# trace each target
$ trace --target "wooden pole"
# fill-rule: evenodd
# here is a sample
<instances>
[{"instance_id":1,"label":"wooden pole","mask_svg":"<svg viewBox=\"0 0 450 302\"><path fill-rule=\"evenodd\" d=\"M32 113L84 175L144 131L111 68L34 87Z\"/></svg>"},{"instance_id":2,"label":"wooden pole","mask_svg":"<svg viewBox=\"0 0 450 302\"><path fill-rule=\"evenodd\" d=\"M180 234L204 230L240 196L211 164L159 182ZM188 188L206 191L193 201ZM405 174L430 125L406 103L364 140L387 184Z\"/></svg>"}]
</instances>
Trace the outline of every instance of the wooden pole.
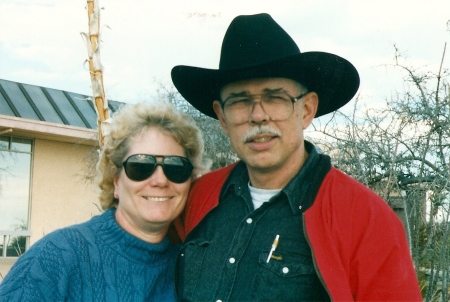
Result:
<instances>
[{"instance_id":1,"label":"wooden pole","mask_svg":"<svg viewBox=\"0 0 450 302\"><path fill-rule=\"evenodd\" d=\"M101 148L103 144L104 133L107 127L104 122L109 119L108 102L105 95L103 81L103 73L100 58L100 49L99 45L100 37L100 11L98 3L98 0L87 0L87 6L89 25L89 30L88 37L85 36L85 38L88 50L89 62L89 68L93 94L93 102L98 118L98 126L99 144Z\"/></svg>"}]
</instances>

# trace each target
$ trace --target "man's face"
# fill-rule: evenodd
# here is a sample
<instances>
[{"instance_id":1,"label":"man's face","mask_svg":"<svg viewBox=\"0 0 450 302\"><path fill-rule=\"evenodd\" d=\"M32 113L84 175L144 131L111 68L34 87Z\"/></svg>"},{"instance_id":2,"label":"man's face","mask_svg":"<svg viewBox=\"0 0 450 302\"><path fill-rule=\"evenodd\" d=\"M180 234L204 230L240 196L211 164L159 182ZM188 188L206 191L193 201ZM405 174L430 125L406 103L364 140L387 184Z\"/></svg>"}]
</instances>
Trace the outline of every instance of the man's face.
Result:
<instances>
[{"instance_id":1,"label":"man's face","mask_svg":"<svg viewBox=\"0 0 450 302\"><path fill-rule=\"evenodd\" d=\"M224 131L229 137L232 145L239 158L245 162L250 173L254 171L263 173L295 166L299 168L304 160L304 153L303 130L307 128L314 117L318 103L317 95L313 91L294 103L292 115L285 120L273 121L269 116L270 112L265 112L261 106L261 97L254 97L255 104L253 110L246 121L238 123L232 122L232 118L225 116L219 100L215 101L213 106ZM287 94L292 97L296 97L303 93L295 81L283 78L266 78L249 80L231 83L224 86L221 92L221 99L225 100L231 96L242 96L269 93L274 91Z\"/></svg>"}]
</instances>

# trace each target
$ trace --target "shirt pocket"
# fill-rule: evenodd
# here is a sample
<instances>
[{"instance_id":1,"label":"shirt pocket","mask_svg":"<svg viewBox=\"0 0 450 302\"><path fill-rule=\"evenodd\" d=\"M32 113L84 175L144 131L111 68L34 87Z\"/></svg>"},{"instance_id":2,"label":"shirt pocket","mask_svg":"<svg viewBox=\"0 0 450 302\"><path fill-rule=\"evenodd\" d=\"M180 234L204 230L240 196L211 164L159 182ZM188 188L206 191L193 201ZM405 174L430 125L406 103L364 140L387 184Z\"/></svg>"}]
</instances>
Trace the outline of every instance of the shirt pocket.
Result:
<instances>
[{"instance_id":1,"label":"shirt pocket","mask_svg":"<svg viewBox=\"0 0 450 302\"><path fill-rule=\"evenodd\" d=\"M259 257L259 263L264 269L264 273L270 275L274 274L279 277L284 278L293 278L302 277L306 283L309 283L311 275L316 275L316 274L312 260L307 257L302 256L302 255L284 252L278 253L279 252L274 252L268 263L267 261L268 255L269 257L269 252L262 252ZM266 272L265 270L269 271L271 272Z\"/></svg>"},{"instance_id":2,"label":"shirt pocket","mask_svg":"<svg viewBox=\"0 0 450 302\"><path fill-rule=\"evenodd\" d=\"M205 254L211 242L204 240L193 240L183 245L177 260L176 269L176 279L175 277L177 295L181 301L186 301L195 300L198 281L200 280Z\"/></svg>"},{"instance_id":3,"label":"shirt pocket","mask_svg":"<svg viewBox=\"0 0 450 302\"><path fill-rule=\"evenodd\" d=\"M257 273L253 287L254 299L269 301L300 301L323 300L317 296L320 291L321 284L318 278L311 258L298 254L276 251L272 255L268 263L267 260L269 254L268 250L260 253L259 258L259 263Z\"/></svg>"}]
</instances>

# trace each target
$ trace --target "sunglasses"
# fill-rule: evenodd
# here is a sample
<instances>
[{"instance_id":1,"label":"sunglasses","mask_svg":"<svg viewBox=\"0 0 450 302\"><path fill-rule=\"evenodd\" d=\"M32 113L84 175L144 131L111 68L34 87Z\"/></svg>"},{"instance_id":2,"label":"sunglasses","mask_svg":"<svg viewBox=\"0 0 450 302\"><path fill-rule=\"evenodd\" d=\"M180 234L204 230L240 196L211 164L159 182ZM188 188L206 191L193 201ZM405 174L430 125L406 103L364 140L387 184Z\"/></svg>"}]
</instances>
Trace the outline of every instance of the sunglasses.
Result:
<instances>
[{"instance_id":1,"label":"sunglasses","mask_svg":"<svg viewBox=\"0 0 450 302\"><path fill-rule=\"evenodd\" d=\"M142 181L148 179L154 172L159 164L162 168L164 173L168 180L175 183L184 183L190 178L193 170L193 166L189 159L179 156L167 156L143 154L135 154L130 156L122 163L125 170L125 173L130 180L137 181ZM156 158L162 158L162 161L158 162Z\"/></svg>"}]
</instances>

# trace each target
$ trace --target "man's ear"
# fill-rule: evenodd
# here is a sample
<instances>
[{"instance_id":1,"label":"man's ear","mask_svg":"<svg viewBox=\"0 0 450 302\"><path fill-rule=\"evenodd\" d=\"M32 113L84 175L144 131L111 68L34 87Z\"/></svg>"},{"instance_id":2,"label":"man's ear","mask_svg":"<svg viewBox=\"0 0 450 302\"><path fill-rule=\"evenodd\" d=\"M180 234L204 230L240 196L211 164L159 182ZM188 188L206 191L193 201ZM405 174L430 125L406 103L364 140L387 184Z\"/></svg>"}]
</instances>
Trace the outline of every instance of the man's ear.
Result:
<instances>
[{"instance_id":1,"label":"man's ear","mask_svg":"<svg viewBox=\"0 0 450 302\"><path fill-rule=\"evenodd\" d=\"M214 111L216 114L219 121L224 132L228 135L228 131L227 127L223 113L222 107L220 101L216 100L213 103L213 107Z\"/></svg>"},{"instance_id":2,"label":"man's ear","mask_svg":"<svg viewBox=\"0 0 450 302\"><path fill-rule=\"evenodd\" d=\"M312 122L315 116L318 109L318 105L319 99L317 93L313 92L309 93L303 97L302 102L303 108L302 119L302 123L303 129L306 129Z\"/></svg>"}]
</instances>

